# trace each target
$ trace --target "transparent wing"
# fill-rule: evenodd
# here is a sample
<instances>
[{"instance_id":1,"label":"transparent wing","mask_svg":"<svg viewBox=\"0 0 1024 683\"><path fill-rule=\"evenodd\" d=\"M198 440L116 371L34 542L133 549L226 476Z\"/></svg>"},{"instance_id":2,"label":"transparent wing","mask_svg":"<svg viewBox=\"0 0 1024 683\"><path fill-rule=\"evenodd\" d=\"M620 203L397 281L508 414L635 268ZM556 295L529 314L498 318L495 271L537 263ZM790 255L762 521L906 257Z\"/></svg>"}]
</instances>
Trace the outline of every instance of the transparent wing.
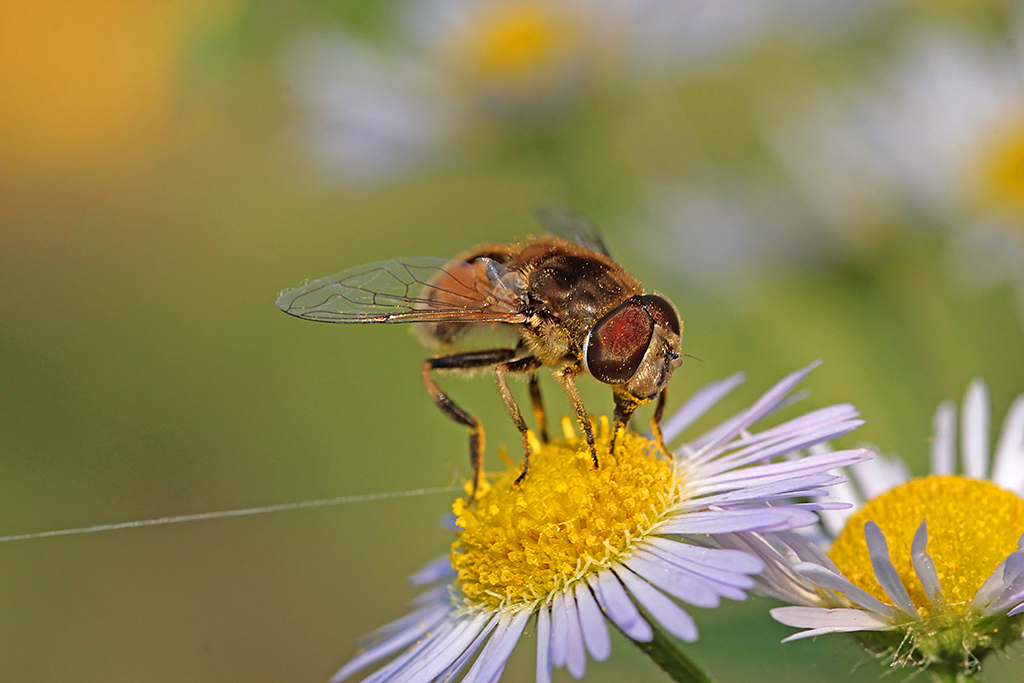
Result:
<instances>
[{"instance_id":1,"label":"transparent wing","mask_svg":"<svg viewBox=\"0 0 1024 683\"><path fill-rule=\"evenodd\" d=\"M539 224L550 234L567 240L610 257L608 250L594 221L583 213L569 207L558 205L540 205L533 208L532 213Z\"/></svg>"},{"instance_id":2,"label":"transparent wing","mask_svg":"<svg viewBox=\"0 0 1024 683\"><path fill-rule=\"evenodd\" d=\"M411 257L367 264L284 291L279 295L276 304L284 312L304 319L331 323L475 322L485 323L496 322L521 323L526 319L522 312L525 300L520 277L491 259L481 258L472 262L426 257Z\"/></svg>"}]
</instances>

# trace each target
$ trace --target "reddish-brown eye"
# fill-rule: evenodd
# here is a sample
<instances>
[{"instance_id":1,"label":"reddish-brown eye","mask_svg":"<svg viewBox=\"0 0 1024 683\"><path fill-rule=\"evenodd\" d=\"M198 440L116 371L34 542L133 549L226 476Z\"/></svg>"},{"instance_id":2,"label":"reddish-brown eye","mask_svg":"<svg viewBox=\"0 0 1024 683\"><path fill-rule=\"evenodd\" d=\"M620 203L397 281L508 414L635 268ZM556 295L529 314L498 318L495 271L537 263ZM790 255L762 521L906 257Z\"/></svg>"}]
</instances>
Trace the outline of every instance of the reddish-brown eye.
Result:
<instances>
[{"instance_id":1,"label":"reddish-brown eye","mask_svg":"<svg viewBox=\"0 0 1024 683\"><path fill-rule=\"evenodd\" d=\"M646 310L654 320L658 324L669 327L675 333L679 335L681 328L678 315L672 305L665 299L657 295L645 295L638 298Z\"/></svg>"},{"instance_id":2,"label":"reddish-brown eye","mask_svg":"<svg viewBox=\"0 0 1024 683\"><path fill-rule=\"evenodd\" d=\"M638 297L634 297L610 311L595 324L585 342L584 361L590 374L603 383L620 383L629 380L640 366L652 339L654 328L654 321Z\"/></svg>"}]
</instances>

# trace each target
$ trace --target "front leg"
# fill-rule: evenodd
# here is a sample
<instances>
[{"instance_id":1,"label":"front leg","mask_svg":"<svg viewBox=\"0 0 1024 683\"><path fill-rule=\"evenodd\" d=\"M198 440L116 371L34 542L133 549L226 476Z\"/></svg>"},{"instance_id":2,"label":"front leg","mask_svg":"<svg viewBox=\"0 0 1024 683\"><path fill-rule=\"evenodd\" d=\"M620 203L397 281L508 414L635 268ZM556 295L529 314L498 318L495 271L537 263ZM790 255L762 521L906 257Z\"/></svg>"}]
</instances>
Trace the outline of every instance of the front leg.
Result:
<instances>
[{"instance_id":1,"label":"front leg","mask_svg":"<svg viewBox=\"0 0 1024 683\"><path fill-rule=\"evenodd\" d=\"M574 364L556 374L556 379L565 387L567 399L574 409L579 423L584 432L591 453L594 469L598 468L599 464L592 424L580 397L573 378L583 371L579 364Z\"/></svg>"},{"instance_id":2,"label":"front leg","mask_svg":"<svg viewBox=\"0 0 1024 683\"><path fill-rule=\"evenodd\" d=\"M667 400L667 387L659 393L654 414L651 421L651 426L652 434L662 452L666 455L671 455L668 450L664 442L663 435L660 426Z\"/></svg>"},{"instance_id":3,"label":"front leg","mask_svg":"<svg viewBox=\"0 0 1024 683\"><path fill-rule=\"evenodd\" d=\"M613 390L615 403L615 407L610 450L614 451L620 432L624 433L628 426L629 421L636 408L646 402L638 399L624 391Z\"/></svg>"}]
</instances>

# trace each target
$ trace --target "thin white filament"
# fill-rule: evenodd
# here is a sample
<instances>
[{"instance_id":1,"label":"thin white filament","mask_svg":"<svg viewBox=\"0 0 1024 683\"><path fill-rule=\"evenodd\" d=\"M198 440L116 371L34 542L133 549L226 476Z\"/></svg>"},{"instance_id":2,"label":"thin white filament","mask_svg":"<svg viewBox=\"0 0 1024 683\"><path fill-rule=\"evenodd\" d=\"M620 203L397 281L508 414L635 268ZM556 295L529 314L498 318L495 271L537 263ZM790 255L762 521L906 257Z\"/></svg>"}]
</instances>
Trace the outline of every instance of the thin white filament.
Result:
<instances>
[{"instance_id":1,"label":"thin white filament","mask_svg":"<svg viewBox=\"0 0 1024 683\"><path fill-rule=\"evenodd\" d=\"M0 542L24 540L78 534L82 534L196 521L246 516L281 511L330 506L388 499L411 497L452 492L459 488L454 485L444 487L428 488L404 491L344 496L325 499L287 503L240 509L173 516L152 519L58 530L12 535L0 537Z\"/></svg>"}]
</instances>

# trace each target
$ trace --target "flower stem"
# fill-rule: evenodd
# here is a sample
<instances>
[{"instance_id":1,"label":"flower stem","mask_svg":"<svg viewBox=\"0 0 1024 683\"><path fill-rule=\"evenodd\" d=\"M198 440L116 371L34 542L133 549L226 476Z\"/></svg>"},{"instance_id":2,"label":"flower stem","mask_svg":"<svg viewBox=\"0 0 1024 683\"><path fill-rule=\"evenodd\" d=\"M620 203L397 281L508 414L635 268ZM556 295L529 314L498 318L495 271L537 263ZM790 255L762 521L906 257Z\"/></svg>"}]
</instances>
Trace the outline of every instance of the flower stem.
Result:
<instances>
[{"instance_id":1,"label":"flower stem","mask_svg":"<svg viewBox=\"0 0 1024 683\"><path fill-rule=\"evenodd\" d=\"M654 635L650 642L641 642L630 639L638 648L648 656L669 676L678 683L714 683L712 679L680 650L674 641L658 624L655 620L645 613L644 615L651 627Z\"/></svg>"}]
</instances>

